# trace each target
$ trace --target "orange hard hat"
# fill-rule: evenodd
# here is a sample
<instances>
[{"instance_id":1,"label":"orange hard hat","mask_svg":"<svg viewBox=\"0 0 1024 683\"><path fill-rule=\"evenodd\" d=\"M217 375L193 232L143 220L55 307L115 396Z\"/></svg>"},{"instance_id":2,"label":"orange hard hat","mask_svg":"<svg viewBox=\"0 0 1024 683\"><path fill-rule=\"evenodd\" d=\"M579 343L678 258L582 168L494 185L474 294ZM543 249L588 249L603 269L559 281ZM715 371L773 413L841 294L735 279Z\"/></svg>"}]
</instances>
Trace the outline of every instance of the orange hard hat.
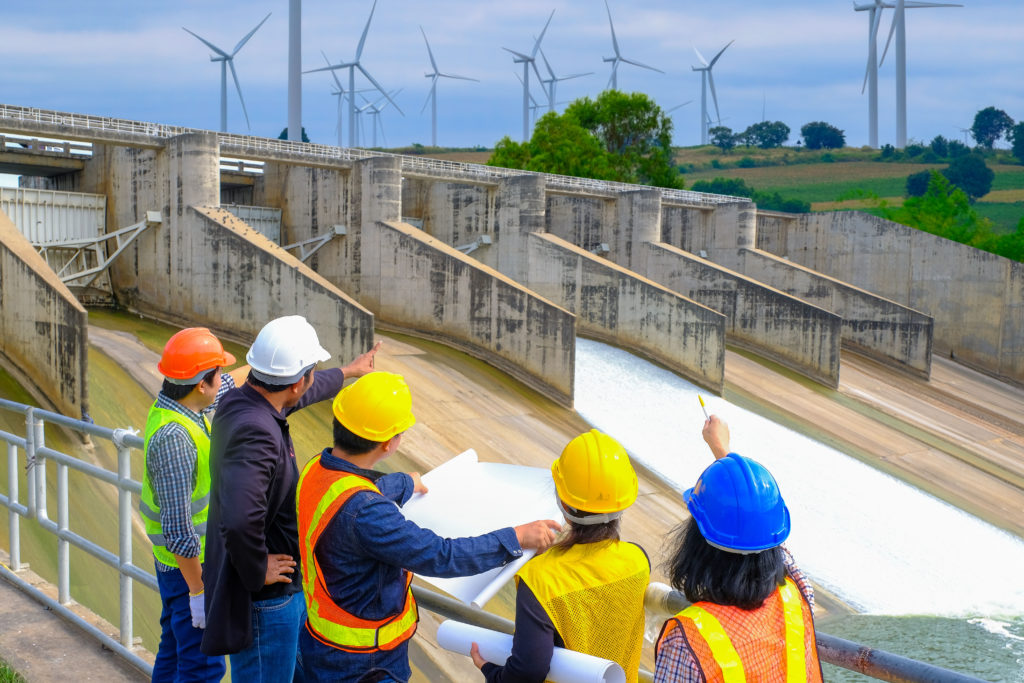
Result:
<instances>
[{"instance_id":1,"label":"orange hard hat","mask_svg":"<svg viewBox=\"0 0 1024 683\"><path fill-rule=\"evenodd\" d=\"M158 364L158 370L172 383L186 385L198 383L205 374L214 368L228 366L235 363L235 357L224 350L220 341L206 328L186 328L173 335L165 345L162 356Z\"/></svg>"}]
</instances>

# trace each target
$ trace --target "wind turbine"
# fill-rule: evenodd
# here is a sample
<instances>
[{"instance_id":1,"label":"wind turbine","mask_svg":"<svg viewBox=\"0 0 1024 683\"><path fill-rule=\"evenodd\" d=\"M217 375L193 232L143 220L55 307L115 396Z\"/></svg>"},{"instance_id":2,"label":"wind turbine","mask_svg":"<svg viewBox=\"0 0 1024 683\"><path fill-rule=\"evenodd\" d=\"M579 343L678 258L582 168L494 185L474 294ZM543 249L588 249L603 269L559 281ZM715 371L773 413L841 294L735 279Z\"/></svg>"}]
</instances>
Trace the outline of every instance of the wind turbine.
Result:
<instances>
[{"instance_id":1,"label":"wind turbine","mask_svg":"<svg viewBox=\"0 0 1024 683\"><path fill-rule=\"evenodd\" d=\"M869 26L868 43L868 55L864 81L862 88L862 95L867 87L868 95L869 123L869 145L874 148L878 148L878 74L877 37L882 11L887 5L882 0L873 0L873 4L865 5L854 4L854 11L868 11Z\"/></svg>"},{"instance_id":2,"label":"wind turbine","mask_svg":"<svg viewBox=\"0 0 1024 683\"><path fill-rule=\"evenodd\" d=\"M654 67L647 65L622 57L619 48L610 11L607 0L605 0L606 10L608 15L611 32L614 53L614 57L603 57L603 62L612 62L611 76L609 80L610 89L617 90L617 70L620 62L623 62L654 71L660 73L665 73Z\"/></svg>"},{"instance_id":3,"label":"wind turbine","mask_svg":"<svg viewBox=\"0 0 1024 683\"><path fill-rule=\"evenodd\" d=\"M540 51L544 64L549 75L548 79L541 79L542 86L547 94L549 111L554 113L556 104L556 90L558 82L590 75L594 72L581 73L560 77L556 76L542 49Z\"/></svg>"},{"instance_id":4,"label":"wind turbine","mask_svg":"<svg viewBox=\"0 0 1024 683\"><path fill-rule=\"evenodd\" d=\"M895 11L885 49L879 64L883 63L894 34L896 35L895 58L896 83L897 121L897 142L896 147L901 149L906 147L907 139L906 82L906 45L905 8L952 7L962 7L962 5L956 4L925 2L918 2L914 0L896 0Z\"/></svg>"},{"instance_id":5,"label":"wind turbine","mask_svg":"<svg viewBox=\"0 0 1024 683\"><path fill-rule=\"evenodd\" d=\"M709 84L716 111L716 117L721 120L712 73L712 69L724 52L735 40L731 40L726 46L721 49L709 63L695 46L694 50L702 65L701 67L691 66L691 70L701 72L701 138L703 146L708 144L708 123L710 119L707 108L707 91Z\"/></svg>"},{"instance_id":6,"label":"wind turbine","mask_svg":"<svg viewBox=\"0 0 1024 683\"><path fill-rule=\"evenodd\" d=\"M540 81L542 76L536 66L535 58L540 47L541 42L554 14L553 10L540 35L535 41L532 52L528 55L506 48L501 48L514 55L514 63L523 63L523 75L522 79L523 89L523 141L528 140L530 124L529 109L530 105L529 78L529 69L531 64Z\"/></svg>"},{"instance_id":7,"label":"wind turbine","mask_svg":"<svg viewBox=\"0 0 1024 683\"><path fill-rule=\"evenodd\" d=\"M479 82L478 79L440 72L437 65L428 41L422 26L420 26L429 55L433 72L424 75L428 78L431 78L431 88L427 99L420 113L426 108L427 103L431 103L432 119L432 130L431 147L437 147L437 103L436 88L438 80L443 77L447 78Z\"/></svg>"},{"instance_id":8,"label":"wind turbine","mask_svg":"<svg viewBox=\"0 0 1024 683\"><path fill-rule=\"evenodd\" d=\"M367 104L361 108L361 112L369 111L369 115L374 123L371 124L372 132L372 147L377 147L377 129L379 128L385 144L387 143L382 121L380 117L381 112L388 106L389 102L385 97L380 97L376 101L372 102L367 101ZM402 90L401 88L391 92L389 96L396 97Z\"/></svg>"},{"instance_id":9,"label":"wind turbine","mask_svg":"<svg viewBox=\"0 0 1024 683\"><path fill-rule=\"evenodd\" d=\"M220 132L227 132L227 69L230 68L231 72L240 100L248 127L249 121L233 60L235 56L246 43L269 17L270 12L261 22L238 42L230 54L219 48L187 28L182 27L185 31L196 38L217 54L209 56L212 62L221 62L221 89L220 112Z\"/></svg>"},{"instance_id":10,"label":"wind turbine","mask_svg":"<svg viewBox=\"0 0 1024 683\"><path fill-rule=\"evenodd\" d=\"M346 62L311 70L303 73L309 73L323 71L334 71L338 69L347 68L349 73L348 97L349 103L349 147L356 147L356 106L353 94L355 90L355 70L358 69L374 86L377 90L387 98L399 113L403 113L385 91L361 64L360 59L370 25L377 2L374 0L368 20L360 38L354 60L350 62Z\"/></svg>"}]
</instances>

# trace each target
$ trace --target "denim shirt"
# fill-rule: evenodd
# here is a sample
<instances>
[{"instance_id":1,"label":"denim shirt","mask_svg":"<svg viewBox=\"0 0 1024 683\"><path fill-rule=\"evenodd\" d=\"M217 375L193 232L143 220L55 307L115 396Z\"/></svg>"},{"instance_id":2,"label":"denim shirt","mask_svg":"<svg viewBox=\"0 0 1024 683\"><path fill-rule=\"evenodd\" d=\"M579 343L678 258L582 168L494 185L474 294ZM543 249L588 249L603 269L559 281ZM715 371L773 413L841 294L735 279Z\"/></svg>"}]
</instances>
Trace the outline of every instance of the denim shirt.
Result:
<instances>
[{"instance_id":1,"label":"denim shirt","mask_svg":"<svg viewBox=\"0 0 1024 683\"><path fill-rule=\"evenodd\" d=\"M315 552L327 591L341 608L361 618L375 620L393 616L403 607L405 596L405 571L442 578L477 574L505 564L523 554L514 530L508 527L479 536L447 539L406 519L399 508L413 495L412 477L404 473L385 474L360 468L331 454L331 449L325 449L321 455L321 464L328 469L350 472L372 480L381 492L364 491L353 494L328 524L316 546Z\"/></svg>"}]
</instances>

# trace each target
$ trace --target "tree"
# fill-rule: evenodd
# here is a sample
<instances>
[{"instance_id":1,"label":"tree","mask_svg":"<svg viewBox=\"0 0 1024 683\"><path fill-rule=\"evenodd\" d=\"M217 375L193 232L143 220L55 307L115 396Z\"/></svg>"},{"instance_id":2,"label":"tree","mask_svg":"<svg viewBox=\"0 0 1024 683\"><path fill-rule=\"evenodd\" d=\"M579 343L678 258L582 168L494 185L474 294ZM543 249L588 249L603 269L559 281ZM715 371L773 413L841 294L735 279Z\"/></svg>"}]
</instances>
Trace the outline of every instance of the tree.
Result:
<instances>
[{"instance_id":1,"label":"tree","mask_svg":"<svg viewBox=\"0 0 1024 683\"><path fill-rule=\"evenodd\" d=\"M304 126L301 129L301 141L306 143L311 142L307 135ZM282 131L278 138L282 140L288 140L288 129L286 126Z\"/></svg>"},{"instance_id":2,"label":"tree","mask_svg":"<svg viewBox=\"0 0 1024 683\"><path fill-rule=\"evenodd\" d=\"M780 147L789 138L790 129L787 125L780 121L771 122L763 121L751 125L742 134L747 145L756 146L765 149Z\"/></svg>"},{"instance_id":3,"label":"tree","mask_svg":"<svg viewBox=\"0 0 1024 683\"><path fill-rule=\"evenodd\" d=\"M991 189L994 173L986 164L983 157L977 153L955 158L942 173L949 182L965 192L972 202L988 193Z\"/></svg>"},{"instance_id":4,"label":"tree","mask_svg":"<svg viewBox=\"0 0 1024 683\"><path fill-rule=\"evenodd\" d=\"M1012 149L1013 155L1024 165L1024 120L1015 126L1011 131Z\"/></svg>"},{"instance_id":5,"label":"tree","mask_svg":"<svg viewBox=\"0 0 1024 683\"><path fill-rule=\"evenodd\" d=\"M931 179L931 171L926 170L908 176L906 182L906 188L905 197L921 197L926 193Z\"/></svg>"},{"instance_id":6,"label":"tree","mask_svg":"<svg viewBox=\"0 0 1024 683\"><path fill-rule=\"evenodd\" d=\"M996 141L1008 133L1014 127L1014 121L1006 112L991 106L977 112L971 130L972 135L979 145L991 149Z\"/></svg>"},{"instance_id":7,"label":"tree","mask_svg":"<svg viewBox=\"0 0 1024 683\"><path fill-rule=\"evenodd\" d=\"M837 149L842 148L845 144L845 136L843 131L825 122L818 121L805 124L801 129L801 134L803 138L805 146L809 149Z\"/></svg>"},{"instance_id":8,"label":"tree","mask_svg":"<svg viewBox=\"0 0 1024 683\"><path fill-rule=\"evenodd\" d=\"M981 248L992 245L991 221L981 217L971 208L968 196L961 190L953 185L940 173L932 171L927 191L923 196L908 198L900 208L883 209L883 217L958 242Z\"/></svg>"},{"instance_id":9,"label":"tree","mask_svg":"<svg viewBox=\"0 0 1024 683\"><path fill-rule=\"evenodd\" d=\"M616 91L606 91L593 100L587 97L572 102L563 114L548 113L538 121L530 140L524 143L516 143L506 137L499 141L488 165L675 188L682 188L683 184L678 168L674 165L671 144L671 121L657 105L642 93L627 94Z\"/></svg>"},{"instance_id":10,"label":"tree","mask_svg":"<svg viewBox=\"0 0 1024 683\"><path fill-rule=\"evenodd\" d=\"M944 159L949 155L949 141L941 135L938 135L931 141L930 146L931 149L937 157Z\"/></svg>"},{"instance_id":11,"label":"tree","mask_svg":"<svg viewBox=\"0 0 1024 683\"><path fill-rule=\"evenodd\" d=\"M708 133L710 137L712 144L720 148L723 152L727 152L735 147L736 143L736 137L732 129L724 126L716 126L709 129Z\"/></svg>"},{"instance_id":12,"label":"tree","mask_svg":"<svg viewBox=\"0 0 1024 683\"><path fill-rule=\"evenodd\" d=\"M691 187L692 191L734 196L752 197L754 193L754 189L746 185L744 179L734 178L727 178L717 177L710 181L704 180L696 181Z\"/></svg>"},{"instance_id":13,"label":"tree","mask_svg":"<svg viewBox=\"0 0 1024 683\"><path fill-rule=\"evenodd\" d=\"M626 94L616 90L606 90L593 100L586 96L571 103L562 115L574 120L599 140L610 156L609 160L628 181L665 187L682 187L682 180L674 163L671 145L672 121L656 103L643 93Z\"/></svg>"}]
</instances>

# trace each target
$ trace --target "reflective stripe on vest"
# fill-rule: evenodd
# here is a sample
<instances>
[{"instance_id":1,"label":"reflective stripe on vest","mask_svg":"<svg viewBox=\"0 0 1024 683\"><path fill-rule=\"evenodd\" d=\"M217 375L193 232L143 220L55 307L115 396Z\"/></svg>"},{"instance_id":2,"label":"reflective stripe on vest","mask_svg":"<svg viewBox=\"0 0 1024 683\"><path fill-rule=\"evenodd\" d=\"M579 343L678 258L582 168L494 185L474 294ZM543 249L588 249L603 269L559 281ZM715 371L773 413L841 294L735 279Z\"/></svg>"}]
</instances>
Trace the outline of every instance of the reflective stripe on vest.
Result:
<instances>
[{"instance_id":1,"label":"reflective stripe on vest","mask_svg":"<svg viewBox=\"0 0 1024 683\"><path fill-rule=\"evenodd\" d=\"M761 608L748 611L739 608L705 603L691 605L666 622L657 644L659 652L665 636L675 628L682 628L688 646L709 680L744 681L748 675L757 680L784 680L790 683L822 680L818 659L811 612L793 581L787 577L784 584L772 593ZM720 680L714 673L715 665L722 671ZM734 642L737 633L743 634L743 639Z\"/></svg>"},{"instance_id":2,"label":"reflective stripe on vest","mask_svg":"<svg viewBox=\"0 0 1024 683\"><path fill-rule=\"evenodd\" d=\"M210 443L209 436L210 422L203 414L204 430L187 416L174 410L159 408L155 401L148 414L145 430L144 454L148 458L149 445L153 436L166 425L173 423L179 424L186 430L196 449L195 484L191 499L189 511L193 528L200 538L200 562L205 560L205 540L211 484L209 466ZM147 536L153 544L153 553L157 560L167 566L178 567L178 562L173 553L166 548L166 541L161 524L160 511L149 475L148 466L144 466L142 491L140 495L139 506Z\"/></svg>"},{"instance_id":3,"label":"reflective stripe on vest","mask_svg":"<svg viewBox=\"0 0 1024 683\"><path fill-rule=\"evenodd\" d=\"M406 596L403 608L393 616L382 620L369 620L360 618L344 610L334 602L327 590L315 552L320 535L351 496L360 491L380 492L371 481L355 474L323 468L318 454L305 467L299 480L296 494L303 586L306 601L308 623L311 633L324 643L348 652L368 652L393 649L410 638L415 633L418 621L418 613L411 589L412 573L406 572L405 590Z\"/></svg>"}]
</instances>

